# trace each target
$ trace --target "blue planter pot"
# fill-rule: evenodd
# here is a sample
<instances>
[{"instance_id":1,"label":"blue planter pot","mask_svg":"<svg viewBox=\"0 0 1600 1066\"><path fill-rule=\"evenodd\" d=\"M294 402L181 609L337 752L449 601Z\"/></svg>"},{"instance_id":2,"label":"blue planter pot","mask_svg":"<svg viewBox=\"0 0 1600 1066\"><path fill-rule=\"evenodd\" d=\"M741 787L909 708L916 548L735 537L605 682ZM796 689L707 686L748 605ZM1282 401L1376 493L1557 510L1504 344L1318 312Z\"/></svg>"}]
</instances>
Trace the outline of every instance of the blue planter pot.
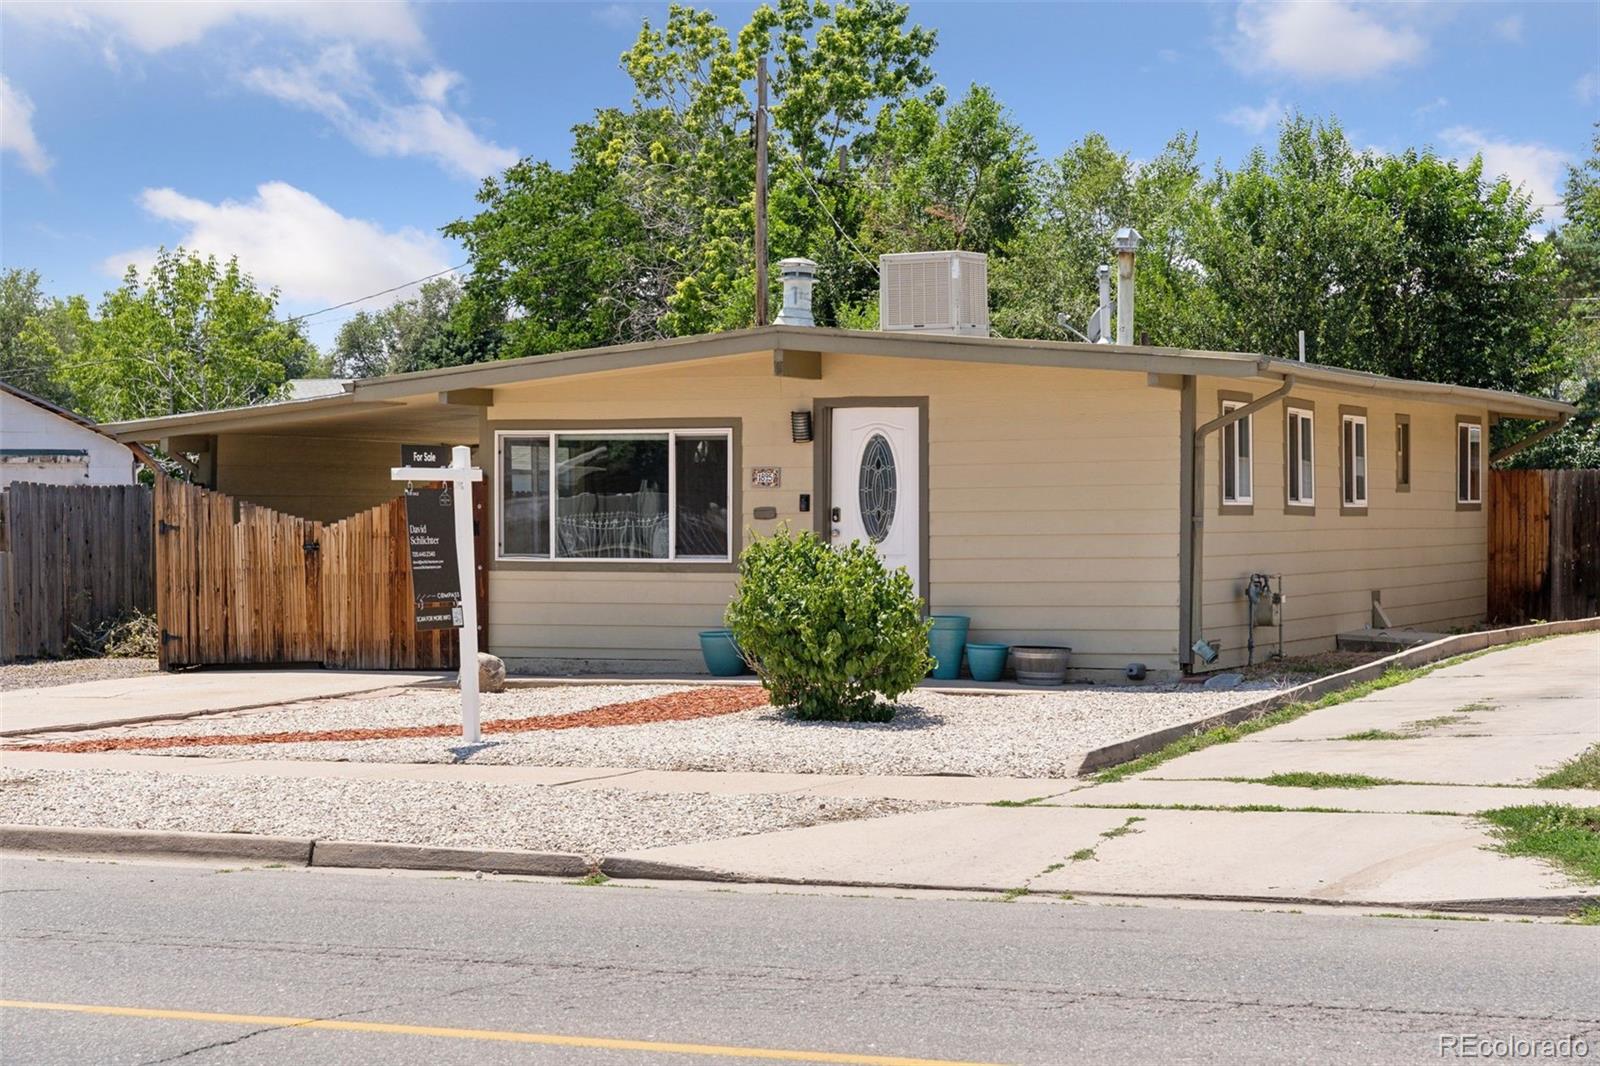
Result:
<instances>
[{"instance_id":1,"label":"blue planter pot","mask_svg":"<svg viewBox=\"0 0 1600 1066\"><path fill-rule=\"evenodd\" d=\"M708 671L715 676L737 676L746 672L746 664L730 630L725 629L701 631L699 637L702 652Z\"/></svg>"},{"instance_id":2,"label":"blue planter pot","mask_svg":"<svg viewBox=\"0 0 1600 1066\"><path fill-rule=\"evenodd\" d=\"M1000 680L1006 664L1009 648L1007 644L987 643L967 643L965 647L968 666L974 681L991 682Z\"/></svg>"},{"instance_id":3,"label":"blue planter pot","mask_svg":"<svg viewBox=\"0 0 1600 1066\"><path fill-rule=\"evenodd\" d=\"M937 662L931 676L937 679L948 680L959 678L963 651L970 624L970 617L961 615L932 615L933 626L929 636L930 652Z\"/></svg>"}]
</instances>

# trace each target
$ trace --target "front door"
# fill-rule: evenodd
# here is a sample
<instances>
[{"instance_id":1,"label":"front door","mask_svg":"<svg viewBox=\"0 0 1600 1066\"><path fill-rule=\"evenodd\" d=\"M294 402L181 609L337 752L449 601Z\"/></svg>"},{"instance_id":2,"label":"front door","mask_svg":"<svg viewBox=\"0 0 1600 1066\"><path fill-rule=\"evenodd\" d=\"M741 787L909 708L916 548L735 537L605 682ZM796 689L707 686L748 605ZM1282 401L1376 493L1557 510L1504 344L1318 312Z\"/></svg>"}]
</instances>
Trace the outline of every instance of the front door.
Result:
<instances>
[{"instance_id":1,"label":"front door","mask_svg":"<svg viewBox=\"0 0 1600 1066\"><path fill-rule=\"evenodd\" d=\"M874 545L888 566L907 568L918 594L926 598L921 571L921 449L919 408L912 407L838 407L832 411L830 496L831 537L837 545L857 540Z\"/></svg>"}]
</instances>

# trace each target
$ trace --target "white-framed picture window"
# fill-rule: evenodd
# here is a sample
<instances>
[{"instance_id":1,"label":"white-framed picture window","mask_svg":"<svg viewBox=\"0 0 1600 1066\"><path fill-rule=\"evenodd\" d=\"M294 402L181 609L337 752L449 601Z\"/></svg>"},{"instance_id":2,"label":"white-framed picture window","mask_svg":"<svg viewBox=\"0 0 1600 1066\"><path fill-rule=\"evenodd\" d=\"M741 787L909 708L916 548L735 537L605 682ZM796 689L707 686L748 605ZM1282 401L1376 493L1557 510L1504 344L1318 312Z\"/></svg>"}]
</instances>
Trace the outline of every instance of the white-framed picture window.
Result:
<instances>
[{"instance_id":1,"label":"white-framed picture window","mask_svg":"<svg viewBox=\"0 0 1600 1066\"><path fill-rule=\"evenodd\" d=\"M1310 506L1314 504L1315 492L1315 448L1313 411L1291 407L1288 411L1286 421L1287 463L1286 499L1289 505Z\"/></svg>"},{"instance_id":2,"label":"white-framed picture window","mask_svg":"<svg viewBox=\"0 0 1600 1066\"><path fill-rule=\"evenodd\" d=\"M1482 502L1481 480L1482 476L1482 426L1476 423L1460 422L1457 426L1457 502L1461 504L1477 504Z\"/></svg>"},{"instance_id":3,"label":"white-framed picture window","mask_svg":"<svg viewBox=\"0 0 1600 1066\"><path fill-rule=\"evenodd\" d=\"M1246 416L1222 428L1222 502L1226 505L1247 505L1253 503L1253 415ZM1246 404L1236 401L1224 401L1221 408L1224 414L1238 409Z\"/></svg>"},{"instance_id":4,"label":"white-framed picture window","mask_svg":"<svg viewBox=\"0 0 1600 1066\"><path fill-rule=\"evenodd\" d=\"M496 433L497 559L601 562L725 562L731 560L733 464L732 432L728 428L498 431Z\"/></svg>"},{"instance_id":5,"label":"white-framed picture window","mask_svg":"<svg viewBox=\"0 0 1600 1066\"><path fill-rule=\"evenodd\" d=\"M1344 414L1341 418L1341 465L1342 497L1345 506L1358 508L1368 506L1367 438L1367 420L1364 415Z\"/></svg>"}]
</instances>

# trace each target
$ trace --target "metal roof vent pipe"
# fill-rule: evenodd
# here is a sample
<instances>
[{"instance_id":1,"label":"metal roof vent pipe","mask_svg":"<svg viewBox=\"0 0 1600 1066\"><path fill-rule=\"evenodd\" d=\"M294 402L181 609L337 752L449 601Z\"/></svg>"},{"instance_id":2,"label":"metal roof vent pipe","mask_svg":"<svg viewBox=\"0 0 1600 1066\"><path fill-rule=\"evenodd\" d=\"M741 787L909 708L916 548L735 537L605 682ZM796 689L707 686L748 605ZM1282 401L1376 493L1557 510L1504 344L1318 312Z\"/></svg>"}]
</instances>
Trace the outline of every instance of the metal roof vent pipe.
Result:
<instances>
[{"instance_id":1,"label":"metal roof vent pipe","mask_svg":"<svg viewBox=\"0 0 1600 1066\"><path fill-rule=\"evenodd\" d=\"M1113 245L1117 259L1117 295L1116 344L1131 346L1134 342L1135 258L1141 237L1137 230L1130 227L1123 227L1114 234Z\"/></svg>"},{"instance_id":2,"label":"metal roof vent pipe","mask_svg":"<svg viewBox=\"0 0 1600 1066\"><path fill-rule=\"evenodd\" d=\"M779 272L782 289L782 307L775 321L776 325L801 326L811 327L815 325L812 309L812 297L818 266L815 261L800 257L782 259L779 264Z\"/></svg>"}]
</instances>

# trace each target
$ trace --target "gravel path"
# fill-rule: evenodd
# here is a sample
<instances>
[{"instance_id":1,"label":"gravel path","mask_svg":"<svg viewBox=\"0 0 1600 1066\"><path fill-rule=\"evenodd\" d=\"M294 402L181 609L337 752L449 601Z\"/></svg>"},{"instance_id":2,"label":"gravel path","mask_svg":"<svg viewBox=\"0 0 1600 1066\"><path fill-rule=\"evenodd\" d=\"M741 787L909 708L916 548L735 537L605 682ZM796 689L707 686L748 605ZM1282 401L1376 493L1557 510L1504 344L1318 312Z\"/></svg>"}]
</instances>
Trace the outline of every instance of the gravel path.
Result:
<instances>
[{"instance_id":1,"label":"gravel path","mask_svg":"<svg viewBox=\"0 0 1600 1066\"><path fill-rule=\"evenodd\" d=\"M0 665L0 691L48 687L81 682L123 678L153 673L158 670L157 660L141 658L86 658L82 659L50 660Z\"/></svg>"},{"instance_id":2,"label":"gravel path","mask_svg":"<svg viewBox=\"0 0 1600 1066\"><path fill-rule=\"evenodd\" d=\"M0 770L0 823L269 834L341 840L557 851L596 857L613 852L755 834L818 824L931 809L939 804L883 799L859 800L767 795L670 794L621 790L582 790L460 782L444 783L280 778L218 779L154 772L93 770Z\"/></svg>"},{"instance_id":3,"label":"gravel path","mask_svg":"<svg viewBox=\"0 0 1600 1066\"><path fill-rule=\"evenodd\" d=\"M698 770L889 774L959 773L980 776L1060 777L1075 774L1084 751L1201 718L1258 697L1263 690L1208 691L1187 685L1178 691L1102 688L987 695L957 695L918 691L905 696L892 722L853 724L797 722L772 707L694 721L487 736L485 743L467 752L457 742L435 738L222 746L165 751L199 757L412 762L455 762ZM238 715L107 731L104 735L242 734L294 729L454 721L458 713L452 692L411 689L371 696L310 702ZM484 719L563 713L674 689L646 685L520 689L485 697Z\"/></svg>"}]
</instances>

